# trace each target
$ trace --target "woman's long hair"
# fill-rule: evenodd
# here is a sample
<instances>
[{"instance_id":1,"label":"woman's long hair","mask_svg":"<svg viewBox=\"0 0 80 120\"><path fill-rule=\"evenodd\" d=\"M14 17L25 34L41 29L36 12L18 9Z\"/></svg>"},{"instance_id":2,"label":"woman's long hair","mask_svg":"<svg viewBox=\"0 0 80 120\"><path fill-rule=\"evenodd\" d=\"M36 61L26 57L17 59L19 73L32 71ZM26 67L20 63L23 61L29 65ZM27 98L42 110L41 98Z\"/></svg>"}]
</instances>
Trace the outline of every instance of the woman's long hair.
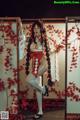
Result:
<instances>
[{"instance_id":1,"label":"woman's long hair","mask_svg":"<svg viewBox=\"0 0 80 120\"><path fill-rule=\"evenodd\" d=\"M34 28L36 24L40 29L41 35L41 44L45 43L44 44L46 55L46 57L48 65L48 85L51 86L52 86L53 82L52 84L51 77L51 67L49 54L49 50L47 45L47 41L46 37L45 40L42 36L42 34L45 34L45 30L42 25L39 21L35 21L37 22L34 22L32 26L32 31L31 29L32 33L31 36L29 40L29 42L27 48L26 62L26 73L28 76L29 72L30 58L30 45L34 42L36 45L36 40L34 34Z\"/></svg>"}]
</instances>

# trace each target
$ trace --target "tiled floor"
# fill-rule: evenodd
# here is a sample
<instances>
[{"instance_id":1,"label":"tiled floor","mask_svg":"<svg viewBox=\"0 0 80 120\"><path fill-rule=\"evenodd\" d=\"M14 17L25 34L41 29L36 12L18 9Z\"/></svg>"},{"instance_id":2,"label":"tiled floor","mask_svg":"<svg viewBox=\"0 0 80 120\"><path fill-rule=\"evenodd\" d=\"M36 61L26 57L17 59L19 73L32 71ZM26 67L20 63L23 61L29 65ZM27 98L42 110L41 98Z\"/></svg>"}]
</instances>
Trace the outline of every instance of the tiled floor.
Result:
<instances>
[{"instance_id":1,"label":"tiled floor","mask_svg":"<svg viewBox=\"0 0 80 120\"><path fill-rule=\"evenodd\" d=\"M41 119L38 120L65 120L65 116L64 118L65 114L65 111L63 110L55 110L57 111L45 112L44 115ZM32 119L33 115L27 115L27 116L26 120L34 120Z\"/></svg>"}]
</instances>

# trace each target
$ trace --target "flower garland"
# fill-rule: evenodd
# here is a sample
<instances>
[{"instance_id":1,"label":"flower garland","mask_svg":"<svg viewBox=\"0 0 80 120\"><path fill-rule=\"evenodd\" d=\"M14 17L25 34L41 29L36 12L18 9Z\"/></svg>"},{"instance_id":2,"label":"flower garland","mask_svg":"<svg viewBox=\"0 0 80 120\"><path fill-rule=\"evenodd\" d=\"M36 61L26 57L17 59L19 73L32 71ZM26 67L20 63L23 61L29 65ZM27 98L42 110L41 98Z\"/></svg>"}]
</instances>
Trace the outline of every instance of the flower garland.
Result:
<instances>
[{"instance_id":1,"label":"flower garland","mask_svg":"<svg viewBox=\"0 0 80 120\"><path fill-rule=\"evenodd\" d=\"M76 86L77 85L73 83L69 83L69 85L66 91L67 91L65 94L65 91L58 91L54 88L50 88L52 89L48 92L52 92L56 94L59 99L62 99L65 95L69 97L71 101L73 100L77 102L78 101L80 101L80 95L79 97L78 93L80 93L80 89ZM50 33L52 37L50 37L50 41L51 40L54 45L55 43L56 49L57 52L64 48L65 44L65 38L62 31L57 29L56 30L54 26L50 26L49 24L48 29L50 30L54 30L54 31L62 41L61 42L58 46L55 40L54 40L52 32L48 32ZM10 41L12 44L17 45L17 34L16 36L12 30L11 25L10 23L9 25L5 26L0 26L0 30L3 30L4 29L5 34L6 32L6 37L10 37L11 38L7 40L8 39L5 39L7 44L8 40L10 40ZM18 100L17 102L16 98L19 94L17 93L13 90L10 91L10 96L13 96L14 100L13 98L12 106L14 106L14 110L12 109L13 107L9 109L11 114L11 112L12 112L16 113L14 112L17 112L18 106ZM76 69L77 67L77 60L78 56L77 49L74 47L72 47L72 59L70 68L70 72L72 71L73 65ZM12 56L11 51L11 49L7 49L7 55L5 59L4 64L7 72L8 69L12 69L10 66L11 66L10 61L10 56ZM17 80L16 75L17 77L17 69L13 69L13 75L14 76L16 77L14 79L12 79L8 78L8 89L10 89L15 83L16 85L18 81ZM21 102L21 105L22 109L26 110L29 104L28 103L26 100L26 98L24 97ZM13 120L15 118L15 120L24 120L25 118L25 116L21 114L18 115L20 116L14 117L13 115L10 116L10 120ZM71 43L69 43L69 37L74 30L76 28L72 27L72 29L68 30L68 44L71 45ZM5 89L4 82L0 80L0 92L4 90ZM77 31L76 33L78 36L78 40L80 40L80 31ZM3 46L0 46L0 55L3 51ZM34 105L34 106L32 110L34 110L35 111L37 107L35 102ZM21 65L19 70L22 70L23 68ZM26 34L26 35L30 35L30 32ZM44 108L45 110L46 106L44 103ZM35 97L35 93L34 91L34 95ZM74 94L76 93L77 91L77 94Z\"/></svg>"}]
</instances>

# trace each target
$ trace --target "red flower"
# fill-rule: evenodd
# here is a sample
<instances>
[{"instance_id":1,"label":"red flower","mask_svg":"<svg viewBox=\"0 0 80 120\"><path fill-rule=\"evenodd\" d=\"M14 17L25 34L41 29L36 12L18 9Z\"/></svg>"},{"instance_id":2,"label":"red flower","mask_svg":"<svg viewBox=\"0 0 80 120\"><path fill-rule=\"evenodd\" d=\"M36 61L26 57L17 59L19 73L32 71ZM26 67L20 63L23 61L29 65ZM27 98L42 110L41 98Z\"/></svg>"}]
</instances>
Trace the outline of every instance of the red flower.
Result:
<instances>
[{"instance_id":1,"label":"red flower","mask_svg":"<svg viewBox=\"0 0 80 120\"><path fill-rule=\"evenodd\" d=\"M13 86L16 82L10 78L8 78L8 87L10 90L11 86Z\"/></svg>"},{"instance_id":2,"label":"red flower","mask_svg":"<svg viewBox=\"0 0 80 120\"><path fill-rule=\"evenodd\" d=\"M0 46L0 52L3 52L3 46Z\"/></svg>"},{"instance_id":3,"label":"red flower","mask_svg":"<svg viewBox=\"0 0 80 120\"><path fill-rule=\"evenodd\" d=\"M4 89L4 83L3 80L2 82L0 78L0 91L3 91Z\"/></svg>"},{"instance_id":4,"label":"red flower","mask_svg":"<svg viewBox=\"0 0 80 120\"><path fill-rule=\"evenodd\" d=\"M28 105L28 103L26 99L24 99L26 98L22 99L21 104L22 109L26 110Z\"/></svg>"}]
</instances>

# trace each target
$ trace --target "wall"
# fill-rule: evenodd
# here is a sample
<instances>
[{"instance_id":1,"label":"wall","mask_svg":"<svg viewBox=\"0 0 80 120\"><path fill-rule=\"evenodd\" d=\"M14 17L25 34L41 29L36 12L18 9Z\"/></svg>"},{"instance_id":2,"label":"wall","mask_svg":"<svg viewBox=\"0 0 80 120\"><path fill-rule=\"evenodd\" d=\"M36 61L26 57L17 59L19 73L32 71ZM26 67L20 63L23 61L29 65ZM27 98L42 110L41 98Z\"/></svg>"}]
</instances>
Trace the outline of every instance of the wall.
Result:
<instances>
[{"instance_id":1,"label":"wall","mask_svg":"<svg viewBox=\"0 0 80 120\"><path fill-rule=\"evenodd\" d=\"M0 20L0 111L7 110L8 110L12 113L14 113L14 109L13 106L15 106L15 114L17 111L17 106L18 108L17 104L18 96L17 98L18 88L18 33L17 22L18 18L3 18L1 19Z\"/></svg>"},{"instance_id":2,"label":"wall","mask_svg":"<svg viewBox=\"0 0 80 120\"><path fill-rule=\"evenodd\" d=\"M80 30L80 24L78 23L68 23L68 28L69 32L68 39L68 45L69 43L68 47L69 49L67 50L68 52L67 64L68 62L67 71L68 72L67 75L68 79L67 77L67 88L68 86L67 95L68 93L67 100L67 113L80 113L80 33L79 28Z\"/></svg>"}]
</instances>

